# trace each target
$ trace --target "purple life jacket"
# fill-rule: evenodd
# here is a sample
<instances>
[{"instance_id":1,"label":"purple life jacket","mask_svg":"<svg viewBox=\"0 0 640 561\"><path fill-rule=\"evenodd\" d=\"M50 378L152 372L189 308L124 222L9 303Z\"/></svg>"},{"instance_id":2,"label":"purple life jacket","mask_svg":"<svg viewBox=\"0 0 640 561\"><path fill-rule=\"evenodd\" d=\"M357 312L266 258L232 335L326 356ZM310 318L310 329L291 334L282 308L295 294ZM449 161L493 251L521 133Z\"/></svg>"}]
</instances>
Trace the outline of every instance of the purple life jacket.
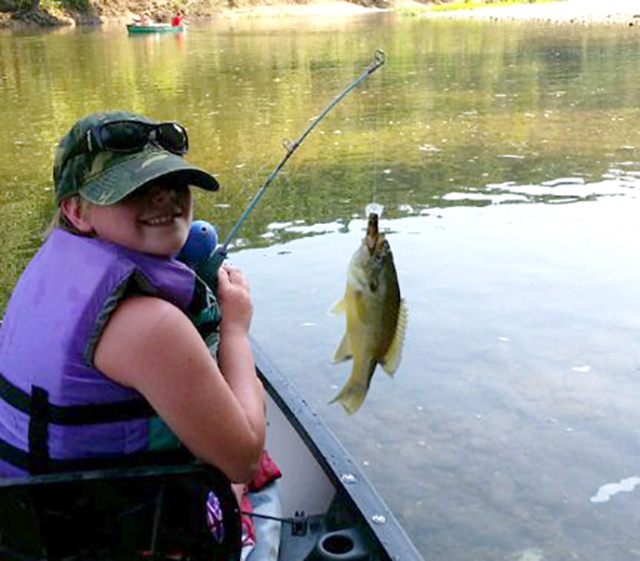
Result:
<instances>
[{"instance_id":1,"label":"purple life jacket","mask_svg":"<svg viewBox=\"0 0 640 561\"><path fill-rule=\"evenodd\" d=\"M6 310L0 333L0 478L32 474L185 460L189 455L140 394L111 380L96 369L93 363L95 349L106 323L120 301L130 295L143 294L159 297L171 302L190 315L197 299L197 278L193 271L177 260L146 255L97 238L86 238L57 228L49 237L31 261L18 281Z\"/></svg>"}]
</instances>

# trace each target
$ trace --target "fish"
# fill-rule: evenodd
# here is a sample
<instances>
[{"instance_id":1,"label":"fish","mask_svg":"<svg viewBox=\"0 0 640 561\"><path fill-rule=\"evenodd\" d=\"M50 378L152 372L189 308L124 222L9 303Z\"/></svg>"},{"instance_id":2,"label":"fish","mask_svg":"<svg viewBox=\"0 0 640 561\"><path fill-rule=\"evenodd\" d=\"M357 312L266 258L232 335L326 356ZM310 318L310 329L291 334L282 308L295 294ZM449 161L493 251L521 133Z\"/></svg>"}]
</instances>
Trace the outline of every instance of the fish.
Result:
<instances>
[{"instance_id":1,"label":"fish","mask_svg":"<svg viewBox=\"0 0 640 561\"><path fill-rule=\"evenodd\" d=\"M335 363L353 359L353 367L349 378L344 386L330 403L339 402L348 414L353 414L360 408L367 394L375 370L378 363L388 375L392 376L400 364L408 314L405 302L401 295L392 252L384 233L379 232L378 212L369 212L366 235L352 257L348 267L345 295L330 309L334 313L346 313L346 331L331 360Z\"/></svg>"}]
</instances>

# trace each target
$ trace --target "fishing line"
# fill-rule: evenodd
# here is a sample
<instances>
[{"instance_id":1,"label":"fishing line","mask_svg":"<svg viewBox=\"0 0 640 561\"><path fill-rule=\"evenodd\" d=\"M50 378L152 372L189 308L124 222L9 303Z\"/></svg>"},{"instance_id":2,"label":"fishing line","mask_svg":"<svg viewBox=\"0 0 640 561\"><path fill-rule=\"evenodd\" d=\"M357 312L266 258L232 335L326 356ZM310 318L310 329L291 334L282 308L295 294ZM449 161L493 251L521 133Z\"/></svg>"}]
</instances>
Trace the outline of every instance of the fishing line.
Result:
<instances>
[{"instance_id":1,"label":"fishing line","mask_svg":"<svg viewBox=\"0 0 640 561\"><path fill-rule=\"evenodd\" d=\"M229 245L236 236L241 226L262 197L270 184L308 135L341 100L359 84L368 77L385 63L385 53L381 50L375 50L373 62L346 88L332 101L294 142L284 142L285 155L271 172L252 198L220 246L214 247L213 252L204 258L191 248L192 235L190 234L186 244L181 253L185 261L193 263L198 270L199 275L203 278L215 278L215 273L226 257ZM193 237L196 245L200 245L200 239L206 233L196 226Z\"/></svg>"},{"instance_id":2,"label":"fishing line","mask_svg":"<svg viewBox=\"0 0 640 561\"><path fill-rule=\"evenodd\" d=\"M376 203L378 181L379 175L379 151L380 141L379 137L380 123L380 117L381 83L378 83L376 88L375 97L374 121L373 132L373 140L372 144L373 152L373 183L372 204L380 207L379 216L381 216L383 207ZM368 212L365 217L368 217Z\"/></svg>"},{"instance_id":3,"label":"fishing line","mask_svg":"<svg viewBox=\"0 0 640 561\"><path fill-rule=\"evenodd\" d=\"M365 214L365 221L371 213L376 214L380 219L385 206L376 202L377 194L377 190L380 174L379 170L380 138L379 139L380 124L382 89L382 84L378 82L374 95L375 95L374 112L372 123L372 132L373 138L371 144L373 155L373 181L371 202L366 205L364 210Z\"/></svg>"},{"instance_id":4,"label":"fishing line","mask_svg":"<svg viewBox=\"0 0 640 561\"><path fill-rule=\"evenodd\" d=\"M220 249L221 254L226 255L228 247L230 243L236 235L241 226L258 202L271 182L285 165L288 160L302 143L308 135L341 100L362 81L385 63L385 55L383 51L377 50L374 56L374 60L366 70L340 94L333 101L309 126L295 142L284 142L285 155L273 170L251 200L239 218L230 231Z\"/></svg>"}]
</instances>

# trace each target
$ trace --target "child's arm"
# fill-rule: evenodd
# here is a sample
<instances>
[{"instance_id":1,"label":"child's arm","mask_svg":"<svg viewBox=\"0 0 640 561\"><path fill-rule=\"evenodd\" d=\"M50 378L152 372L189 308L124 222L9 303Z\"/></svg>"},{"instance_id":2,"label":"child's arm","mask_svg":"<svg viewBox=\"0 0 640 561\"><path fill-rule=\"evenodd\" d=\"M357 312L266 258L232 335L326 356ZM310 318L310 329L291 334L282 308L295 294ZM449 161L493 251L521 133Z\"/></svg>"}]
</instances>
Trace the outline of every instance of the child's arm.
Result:
<instances>
[{"instance_id":1,"label":"child's arm","mask_svg":"<svg viewBox=\"0 0 640 561\"><path fill-rule=\"evenodd\" d=\"M143 296L132 297L120 304L107 325L96 350L95 365L105 375L122 384L136 389L141 392L184 444L196 457L221 469L234 482L247 482L258 465L265 438L264 391L256 375L248 334L251 317L251 305L246 282L238 271L224 267L219 274L219 297L223 315L218 365L189 319L175 306L158 298Z\"/></svg>"}]
</instances>

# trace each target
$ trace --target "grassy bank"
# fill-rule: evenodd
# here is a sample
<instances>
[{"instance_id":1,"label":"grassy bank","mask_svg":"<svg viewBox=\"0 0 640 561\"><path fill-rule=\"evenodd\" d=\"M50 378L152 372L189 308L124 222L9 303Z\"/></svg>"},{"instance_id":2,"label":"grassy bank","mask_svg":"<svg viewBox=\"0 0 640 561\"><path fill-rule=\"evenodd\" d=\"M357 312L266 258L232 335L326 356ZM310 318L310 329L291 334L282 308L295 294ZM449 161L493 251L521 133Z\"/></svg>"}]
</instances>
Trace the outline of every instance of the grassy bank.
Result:
<instances>
[{"instance_id":1,"label":"grassy bank","mask_svg":"<svg viewBox=\"0 0 640 561\"><path fill-rule=\"evenodd\" d=\"M459 0L461 1L443 2L439 2L429 6L429 10L434 12L443 11L449 11L464 10L488 7L507 6L511 6L526 3L532 4L533 3L556 2L559 0Z\"/></svg>"}]
</instances>

